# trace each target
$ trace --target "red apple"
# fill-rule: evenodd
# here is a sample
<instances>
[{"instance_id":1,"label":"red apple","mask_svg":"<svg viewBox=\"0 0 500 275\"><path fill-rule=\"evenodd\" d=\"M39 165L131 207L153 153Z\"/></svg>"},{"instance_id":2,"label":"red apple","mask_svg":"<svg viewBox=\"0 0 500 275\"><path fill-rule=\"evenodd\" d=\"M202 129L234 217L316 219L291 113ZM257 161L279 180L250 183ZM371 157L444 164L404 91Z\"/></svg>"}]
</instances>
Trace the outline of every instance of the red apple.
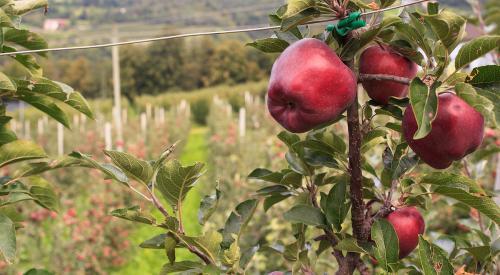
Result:
<instances>
[{"instance_id":1,"label":"red apple","mask_svg":"<svg viewBox=\"0 0 500 275\"><path fill-rule=\"evenodd\" d=\"M339 58L329 46L320 40L310 38L298 41L287 48L276 61L272 69L268 91L268 108L273 118L285 128L291 132L300 133L308 131L316 127L334 120L356 99L357 81L354 74Z\"/></svg>"},{"instance_id":2,"label":"red apple","mask_svg":"<svg viewBox=\"0 0 500 275\"><path fill-rule=\"evenodd\" d=\"M426 137L416 140L413 137L418 128L416 120L411 106L406 109L403 120L403 133L409 145L418 156L426 163L432 167L438 169L444 169L449 167L453 161L459 160L476 150L481 145L484 134L484 120L481 114L456 95L450 92L442 93L438 96L438 109L436 117L432 124L432 130Z\"/></svg>"},{"instance_id":3,"label":"red apple","mask_svg":"<svg viewBox=\"0 0 500 275\"><path fill-rule=\"evenodd\" d=\"M418 68L416 63L413 62L403 56L390 47L383 45L376 45L366 49L362 54L360 58L359 70L360 74L379 74L403 77L412 79L416 76ZM362 80L362 84L371 99L380 104L388 104L390 97L404 98L408 95L409 86L407 85L388 80Z\"/></svg>"},{"instance_id":4,"label":"red apple","mask_svg":"<svg viewBox=\"0 0 500 275\"><path fill-rule=\"evenodd\" d=\"M386 218L393 226L398 237L399 243L399 258L401 259L407 256L417 247L419 239L418 236L423 234L425 230L425 223L423 218L419 212L415 207L405 207L396 210L387 216Z\"/></svg>"}]
</instances>

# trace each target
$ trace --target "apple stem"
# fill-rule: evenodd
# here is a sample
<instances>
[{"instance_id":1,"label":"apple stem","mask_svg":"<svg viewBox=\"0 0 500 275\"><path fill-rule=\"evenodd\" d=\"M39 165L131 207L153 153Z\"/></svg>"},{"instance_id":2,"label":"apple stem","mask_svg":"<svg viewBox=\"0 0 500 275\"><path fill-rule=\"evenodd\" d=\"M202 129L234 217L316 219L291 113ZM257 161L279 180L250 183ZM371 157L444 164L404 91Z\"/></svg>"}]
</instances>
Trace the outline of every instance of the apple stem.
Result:
<instances>
[{"instance_id":1,"label":"apple stem","mask_svg":"<svg viewBox=\"0 0 500 275\"><path fill-rule=\"evenodd\" d=\"M385 80L396 82L402 84L408 85L411 83L411 79L406 78L392 75L376 74L360 74L358 77L358 81L372 80L376 80L380 81Z\"/></svg>"}]
</instances>

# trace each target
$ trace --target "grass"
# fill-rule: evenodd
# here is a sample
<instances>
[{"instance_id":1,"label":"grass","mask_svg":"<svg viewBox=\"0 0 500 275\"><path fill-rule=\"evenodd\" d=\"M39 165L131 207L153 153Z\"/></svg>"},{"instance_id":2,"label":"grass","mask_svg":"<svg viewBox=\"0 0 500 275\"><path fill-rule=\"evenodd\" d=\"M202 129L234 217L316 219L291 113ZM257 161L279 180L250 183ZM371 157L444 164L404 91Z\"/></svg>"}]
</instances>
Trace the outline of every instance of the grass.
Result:
<instances>
[{"instance_id":1,"label":"grass","mask_svg":"<svg viewBox=\"0 0 500 275\"><path fill-rule=\"evenodd\" d=\"M137 249L126 266L113 274L135 275L140 271L141 274L158 274L162 266L167 262L165 254L163 250ZM180 158L183 165L190 165L196 162L206 162L208 150L206 140L207 128L201 127L193 127L190 132L188 139ZM204 184L209 180L203 176L197 186L190 191L183 205L184 227L188 235L196 236L201 234L201 227L198 223L197 218L198 209L201 198L200 190ZM162 230L146 226L139 225L138 229L131 234L130 241L133 245L138 245L142 242L159 234L164 233ZM178 261L187 260L195 260L197 259L183 249L178 249L176 256Z\"/></svg>"}]
</instances>

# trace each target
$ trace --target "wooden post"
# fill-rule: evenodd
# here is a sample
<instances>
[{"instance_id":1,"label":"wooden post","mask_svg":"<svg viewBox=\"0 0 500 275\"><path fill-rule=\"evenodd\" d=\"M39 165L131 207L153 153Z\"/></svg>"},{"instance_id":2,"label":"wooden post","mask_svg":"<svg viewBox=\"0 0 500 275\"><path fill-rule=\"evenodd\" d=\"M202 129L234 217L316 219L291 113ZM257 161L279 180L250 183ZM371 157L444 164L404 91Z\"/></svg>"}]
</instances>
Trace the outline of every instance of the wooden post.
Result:
<instances>
[{"instance_id":1,"label":"wooden post","mask_svg":"<svg viewBox=\"0 0 500 275\"><path fill-rule=\"evenodd\" d=\"M140 116L140 120L141 130L144 135L147 131L147 114L143 113L142 112Z\"/></svg>"},{"instance_id":2,"label":"wooden post","mask_svg":"<svg viewBox=\"0 0 500 275\"><path fill-rule=\"evenodd\" d=\"M44 121L42 119L38 119L37 124L37 136L40 137L44 134Z\"/></svg>"}]
</instances>

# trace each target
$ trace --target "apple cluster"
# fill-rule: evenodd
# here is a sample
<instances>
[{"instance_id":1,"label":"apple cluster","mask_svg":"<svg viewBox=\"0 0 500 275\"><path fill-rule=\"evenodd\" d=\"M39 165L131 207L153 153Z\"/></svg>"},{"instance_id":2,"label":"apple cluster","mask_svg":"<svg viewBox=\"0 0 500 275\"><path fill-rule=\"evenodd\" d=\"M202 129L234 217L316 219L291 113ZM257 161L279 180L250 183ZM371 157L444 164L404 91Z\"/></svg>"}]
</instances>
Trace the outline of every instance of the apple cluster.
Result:
<instances>
[{"instance_id":1,"label":"apple cluster","mask_svg":"<svg viewBox=\"0 0 500 275\"><path fill-rule=\"evenodd\" d=\"M272 69L267 97L268 108L273 118L289 132L301 133L333 123L357 98L357 76L336 54L326 43L310 37L296 42L288 47L275 62ZM419 139L414 138L418 125L411 105L406 109L402 123L403 135L410 147L425 163L436 169L447 169L451 164L476 150L482 142L484 133L484 120L481 114L452 92L448 91L438 95L438 110L432 125L432 129L426 137ZM381 75L403 77L411 80L416 77L418 68L416 64L387 45L378 44L368 48L361 54L359 62L359 73L367 75ZM418 243L418 235L424 232L425 224L421 215L415 207L399 208L385 218L393 225L399 239L400 249L400 258L405 257L415 249ZM383 80L368 78L360 82L371 99L379 105L387 105L391 97L404 98L408 96L410 86L390 80Z\"/></svg>"}]
</instances>

